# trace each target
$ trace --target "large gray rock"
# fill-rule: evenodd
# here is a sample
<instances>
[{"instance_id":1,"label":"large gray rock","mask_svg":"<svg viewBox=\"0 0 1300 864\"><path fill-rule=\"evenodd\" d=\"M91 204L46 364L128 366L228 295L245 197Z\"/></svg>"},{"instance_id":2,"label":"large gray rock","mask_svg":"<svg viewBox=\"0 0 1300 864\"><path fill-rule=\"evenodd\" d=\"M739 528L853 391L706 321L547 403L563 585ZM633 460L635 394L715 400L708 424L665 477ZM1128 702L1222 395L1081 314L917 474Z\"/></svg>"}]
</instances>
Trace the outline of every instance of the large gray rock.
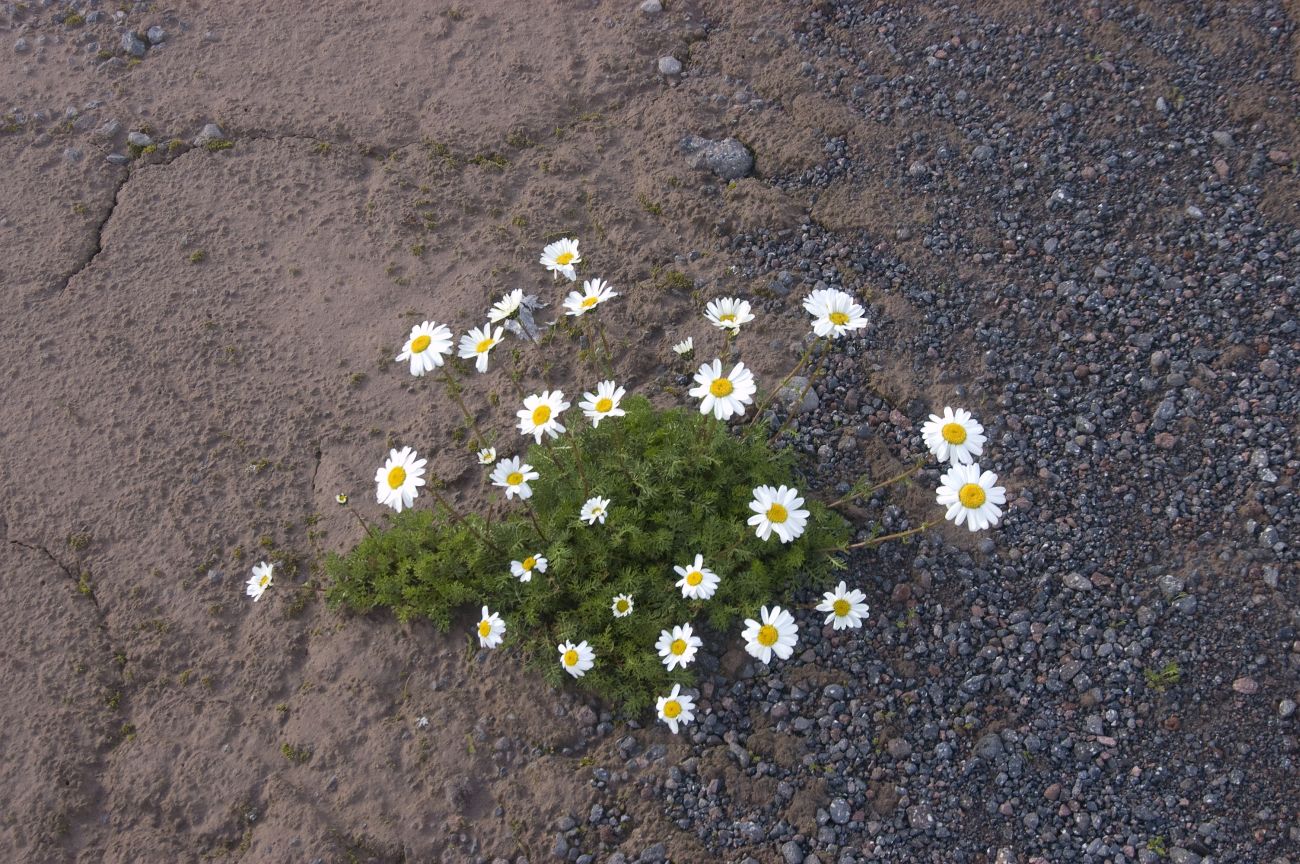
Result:
<instances>
[{"instance_id":1,"label":"large gray rock","mask_svg":"<svg viewBox=\"0 0 1300 864\"><path fill-rule=\"evenodd\" d=\"M723 180L736 180L748 176L753 171L753 156L741 141L730 137L717 141L690 134L680 142L681 149L687 156L693 167L708 170Z\"/></svg>"}]
</instances>

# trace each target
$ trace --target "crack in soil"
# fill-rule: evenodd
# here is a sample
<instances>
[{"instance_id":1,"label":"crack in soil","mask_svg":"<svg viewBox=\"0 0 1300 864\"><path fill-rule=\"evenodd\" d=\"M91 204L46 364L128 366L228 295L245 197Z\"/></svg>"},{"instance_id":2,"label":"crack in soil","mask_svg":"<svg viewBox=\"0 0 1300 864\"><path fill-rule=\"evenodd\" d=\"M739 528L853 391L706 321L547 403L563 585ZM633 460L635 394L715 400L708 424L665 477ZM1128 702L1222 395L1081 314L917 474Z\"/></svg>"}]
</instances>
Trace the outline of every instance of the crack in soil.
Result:
<instances>
[{"instance_id":1,"label":"crack in soil","mask_svg":"<svg viewBox=\"0 0 1300 864\"><path fill-rule=\"evenodd\" d=\"M121 193L131 178L133 172L129 166L120 178L114 191L112 200L106 212L96 227L94 233L94 244L89 254L66 275L59 286L57 293L63 293L74 278L90 266L103 249L103 232L116 210L120 201Z\"/></svg>"}]
</instances>

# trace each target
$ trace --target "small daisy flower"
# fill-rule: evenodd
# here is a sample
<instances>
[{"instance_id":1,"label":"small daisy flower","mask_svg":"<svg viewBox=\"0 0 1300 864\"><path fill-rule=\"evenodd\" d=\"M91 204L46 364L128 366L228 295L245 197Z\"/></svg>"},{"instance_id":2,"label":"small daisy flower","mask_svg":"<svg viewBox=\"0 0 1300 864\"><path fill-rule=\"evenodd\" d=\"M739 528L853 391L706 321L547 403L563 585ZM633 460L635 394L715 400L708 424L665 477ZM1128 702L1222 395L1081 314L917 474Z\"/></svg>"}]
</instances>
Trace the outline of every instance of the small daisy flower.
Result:
<instances>
[{"instance_id":1,"label":"small daisy flower","mask_svg":"<svg viewBox=\"0 0 1300 864\"><path fill-rule=\"evenodd\" d=\"M811 293L803 302L804 309L813 317L813 330L816 335L825 337L838 338L849 331L863 328L868 325L863 309L852 296L842 291L831 289L823 289Z\"/></svg>"},{"instance_id":2,"label":"small daisy flower","mask_svg":"<svg viewBox=\"0 0 1300 864\"><path fill-rule=\"evenodd\" d=\"M401 353L394 359L399 362L409 361L411 374L419 378L432 370L443 365L443 356L451 351L452 343L452 332L445 326L432 321L425 321L420 324L413 326Z\"/></svg>"},{"instance_id":3,"label":"small daisy flower","mask_svg":"<svg viewBox=\"0 0 1300 864\"><path fill-rule=\"evenodd\" d=\"M705 317L715 326L721 329L730 331L733 336L738 333L741 326L755 319L751 312L750 304L746 301L736 298L727 297L713 300L708 303L706 307Z\"/></svg>"},{"instance_id":4,"label":"small daisy flower","mask_svg":"<svg viewBox=\"0 0 1300 864\"><path fill-rule=\"evenodd\" d=\"M494 648L501 643L506 629L506 624L497 613L491 613L486 605L481 609L481 619L476 628L481 647Z\"/></svg>"},{"instance_id":5,"label":"small daisy flower","mask_svg":"<svg viewBox=\"0 0 1300 864\"><path fill-rule=\"evenodd\" d=\"M616 417L625 416L625 411L618 407L626 391L623 387L618 387L614 381L603 381L598 384L596 393L587 392L583 394L584 400L579 403L579 407L583 410L584 416L591 420L594 428L598 428L600 421L606 417Z\"/></svg>"},{"instance_id":6,"label":"small daisy flower","mask_svg":"<svg viewBox=\"0 0 1300 864\"><path fill-rule=\"evenodd\" d=\"M547 245L543 251L539 262L548 270L552 271L554 279L563 274L569 281L576 281L576 270L575 265L582 261L579 251L579 243L578 239L564 238Z\"/></svg>"},{"instance_id":7,"label":"small daisy flower","mask_svg":"<svg viewBox=\"0 0 1300 864\"><path fill-rule=\"evenodd\" d=\"M428 716L422 716L415 721L416 727L420 729L425 729L429 727L430 723Z\"/></svg>"},{"instance_id":8,"label":"small daisy flower","mask_svg":"<svg viewBox=\"0 0 1300 864\"><path fill-rule=\"evenodd\" d=\"M778 488L762 485L754 489L754 498L749 507L756 513L747 519L747 524L756 527L756 535L766 542L774 531L782 543L789 543L803 534L810 511L801 509L805 499L798 496L798 490L782 485Z\"/></svg>"},{"instance_id":9,"label":"small daisy flower","mask_svg":"<svg viewBox=\"0 0 1300 864\"><path fill-rule=\"evenodd\" d=\"M594 666L595 653L585 640L575 645L571 642L567 641L559 645L560 661L564 670L576 678L581 677Z\"/></svg>"},{"instance_id":10,"label":"small daisy flower","mask_svg":"<svg viewBox=\"0 0 1300 864\"><path fill-rule=\"evenodd\" d=\"M553 438L566 431L566 427L559 422L560 415L571 406L565 399L562 390L546 391L539 395L529 395L524 402L524 408L517 412L519 430L523 435L533 434L539 445L544 434L548 434Z\"/></svg>"},{"instance_id":11,"label":"small daisy flower","mask_svg":"<svg viewBox=\"0 0 1300 864\"><path fill-rule=\"evenodd\" d=\"M593 496L586 501L581 510L580 518L589 525L599 522L604 525L610 503L610 499L597 496Z\"/></svg>"},{"instance_id":12,"label":"small daisy flower","mask_svg":"<svg viewBox=\"0 0 1300 864\"><path fill-rule=\"evenodd\" d=\"M476 455L479 464L484 465L492 464L496 459L497 454L494 447L489 447L479 450Z\"/></svg>"},{"instance_id":13,"label":"small daisy flower","mask_svg":"<svg viewBox=\"0 0 1300 864\"><path fill-rule=\"evenodd\" d=\"M272 583L274 565L263 561L252 568L252 574L246 584L246 594L256 602Z\"/></svg>"},{"instance_id":14,"label":"small daisy flower","mask_svg":"<svg viewBox=\"0 0 1300 864\"><path fill-rule=\"evenodd\" d=\"M675 684L670 694L666 697L658 697L656 707L659 718L668 725L673 734L677 734L679 730L679 725L688 725L693 722L695 716L693 697L681 693L681 684Z\"/></svg>"},{"instance_id":15,"label":"small daisy flower","mask_svg":"<svg viewBox=\"0 0 1300 864\"><path fill-rule=\"evenodd\" d=\"M669 672L679 666L684 668L693 661L698 650L702 645L702 640L694 635L690 623L673 627L672 631L662 630L655 647Z\"/></svg>"},{"instance_id":16,"label":"small daisy flower","mask_svg":"<svg viewBox=\"0 0 1300 864\"><path fill-rule=\"evenodd\" d=\"M525 463L518 457L511 457L501 461L493 471L490 477L493 484L504 488L507 499L516 496L525 501L533 495L528 481L538 479L540 475L529 464Z\"/></svg>"},{"instance_id":17,"label":"small daisy flower","mask_svg":"<svg viewBox=\"0 0 1300 864\"><path fill-rule=\"evenodd\" d=\"M703 415L712 412L718 420L726 420L733 416L744 416L745 406L752 403L756 385L753 375L742 363L737 363L730 373L723 376L721 359L716 359L710 364L702 364L694 377L697 386L689 391L690 396L702 399L700 410Z\"/></svg>"},{"instance_id":18,"label":"small daisy flower","mask_svg":"<svg viewBox=\"0 0 1300 864\"><path fill-rule=\"evenodd\" d=\"M523 300L524 292L520 289L515 289L505 295L493 305L489 313L489 323L496 323L512 317L518 310Z\"/></svg>"},{"instance_id":19,"label":"small daisy flower","mask_svg":"<svg viewBox=\"0 0 1300 864\"><path fill-rule=\"evenodd\" d=\"M949 461L953 464L969 464L982 454L986 439L983 426L973 418L969 411L945 406L943 416L932 414L922 428L923 440L933 455L941 462Z\"/></svg>"},{"instance_id":20,"label":"small daisy flower","mask_svg":"<svg viewBox=\"0 0 1300 864\"><path fill-rule=\"evenodd\" d=\"M845 581L840 581L833 592L824 592L824 600L815 609L828 613L824 623L833 625L834 630L861 627L862 620L868 616L869 607L865 602L865 594L858 589L848 590Z\"/></svg>"},{"instance_id":21,"label":"small daisy flower","mask_svg":"<svg viewBox=\"0 0 1300 864\"><path fill-rule=\"evenodd\" d=\"M598 305L617 296L608 282L598 279L584 281L584 292L573 291L568 294L563 302L569 316L580 316L593 309Z\"/></svg>"},{"instance_id":22,"label":"small daisy flower","mask_svg":"<svg viewBox=\"0 0 1300 864\"><path fill-rule=\"evenodd\" d=\"M702 554L697 554L693 564L685 566L674 566L674 571L682 578L675 583L681 589L683 597L691 599L707 600L713 596L719 583L719 576L703 566L703 558Z\"/></svg>"},{"instance_id":23,"label":"small daisy flower","mask_svg":"<svg viewBox=\"0 0 1300 864\"><path fill-rule=\"evenodd\" d=\"M408 446L399 451L391 448L388 459L376 472L377 497L378 503L391 507L399 513L405 508L410 508L418 492L418 487L425 485L424 473L427 460L417 458L417 453Z\"/></svg>"},{"instance_id":24,"label":"small daisy flower","mask_svg":"<svg viewBox=\"0 0 1300 864\"><path fill-rule=\"evenodd\" d=\"M347 493L338 493L335 497L336 503L340 505L344 505L348 504L349 499Z\"/></svg>"},{"instance_id":25,"label":"small daisy flower","mask_svg":"<svg viewBox=\"0 0 1300 864\"><path fill-rule=\"evenodd\" d=\"M687 337L687 338L675 344L672 349L677 355L685 357L692 354L694 349L693 342L693 337Z\"/></svg>"},{"instance_id":26,"label":"small daisy flower","mask_svg":"<svg viewBox=\"0 0 1300 864\"><path fill-rule=\"evenodd\" d=\"M632 595L628 594L622 594L614 596L612 604L611 610L615 618L623 618L631 615L634 608L634 603Z\"/></svg>"},{"instance_id":27,"label":"small daisy flower","mask_svg":"<svg viewBox=\"0 0 1300 864\"><path fill-rule=\"evenodd\" d=\"M511 561L511 573L522 582L530 582L534 571L545 574L548 566L548 559L539 555L530 555L522 561Z\"/></svg>"},{"instance_id":28,"label":"small daisy flower","mask_svg":"<svg viewBox=\"0 0 1300 864\"><path fill-rule=\"evenodd\" d=\"M493 334L493 329L489 323L482 328L471 328L469 332L461 337L458 356L463 359L476 358L476 368L479 373L484 373L488 370L489 351L502 341L504 328L498 326Z\"/></svg>"},{"instance_id":29,"label":"small daisy flower","mask_svg":"<svg viewBox=\"0 0 1300 864\"><path fill-rule=\"evenodd\" d=\"M765 664L769 664L774 653L781 660L789 659L798 640L798 626L790 613L776 605L770 611L765 605L761 610L761 620L745 619L746 627L741 636L746 640L745 648L748 653Z\"/></svg>"},{"instance_id":30,"label":"small daisy flower","mask_svg":"<svg viewBox=\"0 0 1300 864\"><path fill-rule=\"evenodd\" d=\"M1005 488L996 485L997 475L990 471L981 471L977 462L967 465L954 465L941 478L941 486L937 489L936 500L938 504L947 508L946 517L959 526L964 520L972 533L996 525L1003 512L1001 508L1006 502Z\"/></svg>"}]
</instances>

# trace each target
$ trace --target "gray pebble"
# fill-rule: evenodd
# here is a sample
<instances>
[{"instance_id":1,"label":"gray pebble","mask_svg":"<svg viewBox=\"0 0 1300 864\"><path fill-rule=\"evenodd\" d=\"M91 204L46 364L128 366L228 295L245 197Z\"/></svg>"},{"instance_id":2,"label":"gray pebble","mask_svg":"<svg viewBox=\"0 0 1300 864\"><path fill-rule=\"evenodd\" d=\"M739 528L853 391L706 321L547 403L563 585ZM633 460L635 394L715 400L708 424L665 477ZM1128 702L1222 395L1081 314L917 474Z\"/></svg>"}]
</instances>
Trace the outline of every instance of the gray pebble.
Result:
<instances>
[{"instance_id":1,"label":"gray pebble","mask_svg":"<svg viewBox=\"0 0 1300 864\"><path fill-rule=\"evenodd\" d=\"M147 50L147 46L134 32L127 32L122 34L120 45L122 50L133 57L139 58L143 58Z\"/></svg>"},{"instance_id":2,"label":"gray pebble","mask_svg":"<svg viewBox=\"0 0 1300 864\"><path fill-rule=\"evenodd\" d=\"M805 854L802 848L798 842L794 840L790 840L781 846L781 853L785 864L802 864L805 860Z\"/></svg>"},{"instance_id":3,"label":"gray pebble","mask_svg":"<svg viewBox=\"0 0 1300 864\"><path fill-rule=\"evenodd\" d=\"M658 70L660 74L671 77L680 75L683 69L681 62L671 55L663 56L658 59Z\"/></svg>"},{"instance_id":4,"label":"gray pebble","mask_svg":"<svg viewBox=\"0 0 1300 864\"><path fill-rule=\"evenodd\" d=\"M694 167L707 169L723 180L736 180L747 176L753 171L753 156L741 142L734 138L728 138L716 141L691 135L683 139L679 146L689 157Z\"/></svg>"},{"instance_id":5,"label":"gray pebble","mask_svg":"<svg viewBox=\"0 0 1300 864\"><path fill-rule=\"evenodd\" d=\"M153 143L151 136L139 131L133 131L128 133L127 140L130 145L137 147L146 147Z\"/></svg>"},{"instance_id":6,"label":"gray pebble","mask_svg":"<svg viewBox=\"0 0 1300 864\"><path fill-rule=\"evenodd\" d=\"M659 14L662 10L662 5L660 0L643 0L638 7L641 12L645 14Z\"/></svg>"},{"instance_id":7,"label":"gray pebble","mask_svg":"<svg viewBox=\"0 0 1300 864\"><path fill-rule=\"evenodd\" d=\"M155 25L148 29L146 36L150 45L159 45L167 39L167 32L161 26Z\"/></svg>"},{"instance_id":8,"label":"gray pebble","mask_svg":"<svg viewBox=\"0 0 1300 864\"><path fill-rule=\"evenodd\" d=\"M26 53L30 50L30 46L25 38L19 38L14 44L14 52L21 54Z\"/></svg>"},{"instance_id":9,"label":"gray pebble","mask_svg":"<svg viewBox=\"0 0 1300 864\"><path fill-rule=\"evenodd\" d=\"M106 161L111 164L120 165L128 164L130 160L127 156L116 153L112 153L106 156Z\"/></svg>"}]
</instances>

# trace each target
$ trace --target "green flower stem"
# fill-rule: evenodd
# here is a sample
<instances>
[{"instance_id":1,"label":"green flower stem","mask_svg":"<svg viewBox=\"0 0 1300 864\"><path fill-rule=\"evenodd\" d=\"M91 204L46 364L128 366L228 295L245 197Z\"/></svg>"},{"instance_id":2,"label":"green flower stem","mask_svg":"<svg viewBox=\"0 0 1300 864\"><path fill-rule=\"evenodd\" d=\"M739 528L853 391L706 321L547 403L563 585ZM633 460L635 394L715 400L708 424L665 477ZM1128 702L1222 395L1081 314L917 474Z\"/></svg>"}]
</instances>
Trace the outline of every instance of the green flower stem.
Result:
<instances>
[{"instance_id":1,"label":"green flower stem","mask_svg":"<svg viewBox=\"0 0 1300 864\"><path fill-rule=\"evenodd\" d=\"M453 521L464 525L495 553L499 555L505 555L502 551L491 539L489 535L475 526L458 511L439 490L433 487L433 482L438 481L437 476L430 474L429 490L437 502L446 510Z\"/></svg>"},{"instance_id":2,"label":"green flower stem","mask_svg":"<svg viewBox=\"0 0 1300 864\"><path fill-rule=\"evenodd\" d=\"M369 536L373 537L375 536L373 530L360 514L355 511L349 503L345 509L355 517Z\"/></svg>"},{"instance_id":3,"label":"green flower stem","mask_svg":"<svg viewBox=\"0 0 1300 864\"><path fill-rule=\"evenodd\" d=\"M832 508L837 507L850 500L862 497L868 497L876 491L907 479L920 470L924 463L922 460L918 460L903 471L884 481L864 488L865 477L858 479L848 493L827 505Z\"/></svg>"},{"instance_id":4,"label":"green flower stem","mask_svg":"<svg viewBox=\"0 0 1300 864\"><path fill-rule=\"evenodd\" d=\"M860 548L873 548L888 541L905 538L925 531L937 524L940 520L927 520L917 527L902 531L876 537L850 544L817 550L824 553L843 552Z\"/></svg>"},{"instance_id":5,"label":"green flower stem","mask_svg":"<svg viewBox=\"0 0 1300 864\"><path fill-rule=\"evenodd\" d=\"M821 372L830 351L825 351L819 357L809 374L807 383L793 402L783 423L769 439L769 444L775 444L794 418L806 395L814 384Z\"/></svg>"},{"instance_id":6,"label":"green flower stem","mask_svg":"<svg viewBox=\"0 0 1300 864\"><path fill-rule=\"evenodd\" d=\"M582 421L581 420L569 424L567 436L570 440L576 466L583 488L584 496L590 498L590 489L587 478L585 474L581 452L581 448L577 433L577 423Z\"/></svg>"},{"instance_id":7,"label":"green flower stem","mask_svg":"<svg viewBox=\"0 0 1300 864\"><path fill-rule=\"evenodd\" d=\"M810 344L794 367L785 377L764 399L755 410L751 424L756 423L761 415L781 391L806 363L816 347L824 339L817 339Z\"/></svg>"},{"instance_id":8,"label":"green flower stem","mask_svg":"<svg viewBox=\"0 0 1300 864\"><path fill-rule=\"evenodd\" d=\"M539 537L543 542L549 544L550 542L541 527L536 513L529 500L525 500L524 504L533 526Z\"/></svg>"},{"instance_id":9,"label":"green flower stem","mask_svg":"<svg viewBox=\"0 0 1300 864\"><path fill-rule=\"evenodd\" d=\"M614 379L614 373L612 363L612 353L609 346L602 320L598 320L596 325L604 353L606 371L610 379Z\"/></svg>"},{"instance_id":10,"label":"green flower stem","mask_svg":"<svg viewBox=\"0 0 1300 864\"><path fill-rule=\"evenodd\" d=\"M480 449L486 446L486 439L479 428L476 420L467 407L461 395L461 389L459 383L453 378L447 365L442 366L443 378L449 394L460 408L468 424L474 431L476 439L473 445L475 449Z\"/></svg>"},{"instance_id":11,"label":"green flower stem","mask_svg":"<svg viewBox=\"0 0 1300 864\"><path fill-rule=\"evenodd\" d=\"M724 331L724 345L721 359L725 367L730 363L732 343L738 333L727 327Z\"/></svg>"}]
</instances>

